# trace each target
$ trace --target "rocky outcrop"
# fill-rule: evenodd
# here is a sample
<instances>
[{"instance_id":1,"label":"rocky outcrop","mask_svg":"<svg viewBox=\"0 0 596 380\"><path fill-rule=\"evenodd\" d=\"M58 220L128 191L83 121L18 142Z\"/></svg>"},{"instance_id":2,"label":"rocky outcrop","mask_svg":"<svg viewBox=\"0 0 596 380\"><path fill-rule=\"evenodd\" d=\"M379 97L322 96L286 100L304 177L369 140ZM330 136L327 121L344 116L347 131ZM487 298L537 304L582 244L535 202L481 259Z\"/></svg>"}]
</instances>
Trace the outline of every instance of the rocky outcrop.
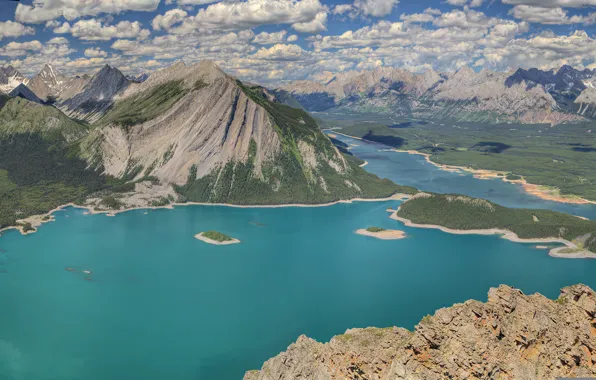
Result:
<instances>
[{"instance_id":1,"label":"rocky outcrop","mask_svg":"<svg viewBox=\"0 0 596 380\"><path fill-rule=\"evenodd\" d=\"M434 316L427 316L418 324L413 332L395 327L382 329L376 328L352 329L324 344L302 336L284 352L266 362L260 371L248 371L243 380L315 379L319 380L350 379L388 380L481 379L554 379L558 377L596 377L596 296L593 290L582 284L562 289L560 296L555 302L539 294L526 296L519 290L504 286L490 289L487 302L471 301L438 310Z\"/></svg>"}]
</instances>

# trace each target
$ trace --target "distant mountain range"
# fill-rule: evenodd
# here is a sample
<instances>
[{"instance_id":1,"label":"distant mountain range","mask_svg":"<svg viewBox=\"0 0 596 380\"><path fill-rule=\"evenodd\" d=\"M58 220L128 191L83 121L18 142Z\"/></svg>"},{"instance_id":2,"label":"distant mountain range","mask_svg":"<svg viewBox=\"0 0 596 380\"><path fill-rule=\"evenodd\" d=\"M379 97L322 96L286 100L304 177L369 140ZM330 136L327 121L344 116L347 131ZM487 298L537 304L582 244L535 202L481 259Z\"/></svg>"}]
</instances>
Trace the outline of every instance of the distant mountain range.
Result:
<instances>
[{"instance_id":1,"label":"distant mountain range","mask_svg":"<svg viewBox=\"0 0 596 380\"><path fill-rule=\"evenodd\" d=\"M577 70L569 66L563 66L558 70L520 69L514 72L496 72L485 70L477 72L466 66L453 73L439 73L431 70L419 75L399 68L380 68L370 71L354 71L337 74L327 82L297 81L281 87L309 112L335 112L380 113L388 115L429 119L447 119L493 123L509 122L558 124L565 122L575 122L596 117L596 70Z\"/></svg>"}]
</instances>

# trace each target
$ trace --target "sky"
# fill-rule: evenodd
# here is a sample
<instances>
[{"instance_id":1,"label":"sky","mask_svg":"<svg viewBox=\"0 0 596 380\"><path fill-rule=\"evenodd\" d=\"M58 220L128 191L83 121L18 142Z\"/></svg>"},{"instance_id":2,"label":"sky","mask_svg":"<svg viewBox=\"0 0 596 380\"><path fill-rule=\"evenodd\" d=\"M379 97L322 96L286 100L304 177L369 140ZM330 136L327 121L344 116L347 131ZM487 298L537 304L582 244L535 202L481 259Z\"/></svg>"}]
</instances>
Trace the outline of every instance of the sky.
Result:
<instances>
[{"instance_id":1,"label":"sky","mask_svg":"<svg viewBox=\"0 0 596 380\"><path fill-rule=\"evenodd\" d=\"M149 73L181 60L188 64L205 59L213 60L227 72L242 79L266 84L305 79L321 80L334 73L355 70L370 70L379 67L397 67L420 73L432 69L448 73L466 65L478 70L485 69L502 71L534 67L549 69L568 64L579 69L596 68L596 0L351 0L157 0L0 0L0 66L12 65L25 75L33 76L47 61L66 74L92 73L107 63L128 74Z\"/></svg>"}]
</instances>

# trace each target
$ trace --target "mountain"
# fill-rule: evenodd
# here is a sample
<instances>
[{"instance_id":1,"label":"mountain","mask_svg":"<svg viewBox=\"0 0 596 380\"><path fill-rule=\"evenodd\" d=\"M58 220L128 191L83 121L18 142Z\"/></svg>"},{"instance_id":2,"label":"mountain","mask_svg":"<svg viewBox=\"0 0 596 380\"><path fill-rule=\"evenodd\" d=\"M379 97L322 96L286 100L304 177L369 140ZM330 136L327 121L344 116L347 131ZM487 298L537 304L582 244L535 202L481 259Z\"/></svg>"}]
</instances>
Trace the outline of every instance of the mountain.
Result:
<instances>
[{"instance_id":1,"label":"mountain","mask_svg":"<svg viewBox=\"0 0 596 380\"><path fill-rule=\"evenodd\" d=\"M88 134L88 128L70 119L60 111L53 107L33 102L24 97L15 97L7 101L0 109L0 139L9 138L21 134L27 134L38 135L44 139L55 141L58 140L64 142L65 144L72 143Z\"/></svg>"},{"instance_id":2,"label":"mountain","mask_svg":"<svg viewBox=\"0 0 596 380\"><path fill-rule=\"evenodd\" d=\"M595 71L588 70L578 71L569 66L547 72L536 69L520 69L513 73L492 72L487 69L477 72L466 66L453 73L438 73L430 70L421 74L414 74L402 69L380 68L370 71L340 73L327 82L298 81L282 87L310 112L340 112L381 113L396 116L436 119L448 118L457 120L483 122L559 123L585 120L584 117L593 117L596 109L592 103L586 104L586 99L591 101L592 97L586 96L579 98L583 91L590 90L596 81Z\"/></svg>"},{"instance_id":3,"label":"mountain","mask_svg":"<svg viewBox=\"0 0 596 380\"><path fill-rule=\"evenodd\" d=\"M50 97L55 98L61 93L71 80L72 79L64 75L57 70L50 64L45 64L41 71L27 82L27 86L41 99L46 100Z\"/></svg>"},{"instance_id":4,"label":"mountain","mask_svg":"<svg viewBox=\"0 0 596 380\"><path fill-rule=\"evenodd\" d=\"M25 83L26 79L23 75L11 66L6 67L0 67L0 92L7 93L11 91L20 84Z\"/></svg>"},{"instance_id":5,"label":"mountain","mask_svg":"<svg viewBox=\"0 0 596 380\"><path fill-rule=\"evenodd\" d=\"M0 228L17 224L17 219L46 212L62 204L73 202L100 209L112 209L153 206L188 201L246 204L322 203L355 198L382 198L398 192L415 193L415 189L399 186L388 180L383 180L359 167L360 162L353 157L341 154L305 111L279 103L280 96L262 87L246 85L225 73L212 62L204 61L191 66L180 63L152 74L144 83L130 83L117 69L107 66L90 78L77 94L55 106L38 104L19 97L0 96ZM78 122L85 117L86 123Z\"/></svg>"},{"instance_id":6,"label":"mountain","mask_svg":"<svg viewBox=\"0 0 596 380\"><path fill-rule=\"evenodd\" d=\"M127 75L126 78L130 81L136 83L141 83L145 81L149 76L148 74L144 73L141 74L137 76Z\"/></svg>"},{"instance_id":7,"label":"mountain","mask_svg":"<svg viewBox=\"0 0 596 380\"><path fill-rule=\"evenodd\" d=\"M35 93L28 88L25 84L21 83L11 91L8 94L9 96L14 97L18 97L23 98L32 102L39 103L44 103L41 99L37 97Z\"/></svg>"},{"instance_id":8,"label":"mountain","mask_svg":"<svg viewBox=\"0 0 596 380\"><path fill-rule=\"evenodd\" d=\"M319 343L303 335L284 352L266 362L260 371L248 371L243 380L340 379L418 380L451 379L515 379L536 380L562 378L591 378L596 376L596 367L593 363L596 352L594 321L596 306L596 292L584 285L576 285L562 289L559 298L553 302L540 294L525 295L519 290L504 285L489 290L487 303L472 300L446 308L439 309L433 316L427 316L411 331L398 327L353 329L332 338L329 343Z\"/></svg>"},{"instance_id":9,"label":"mountain","mask_svg":"<svg viewBox=\"0 0 596 380\"><path fill-rule=\"evenodd\" d=\"M94 75L84 84L79 92L68 98L62 96L57 105L63 112L69 116L74 118L91 122L95 121L101 117L113 103L116 95L124 91L131 83L119 70L106 64L105 66Z\"/></svg>"},{"instance_id":10,"label":"mountain","mask_svg":"<svg viewBox=\"0 0 596 380\"><path fill-rule=\"evenodd\" d=\"M339 152L307 113L275 102L275 96L259 86L247 86L226 74L213 62L203 61L189 67L180 62L153 74L142 84L132 84L120 94L111 108L96 122L96 126L81 144L82 156L94 167L114 177L139 180L145 177L153 177L164 183L171 183L182 196L192 201L249 204L296 203L318 203L356 197L386 196L396 191L395 185L369 174Z\"/></svg>"}]
</instances>

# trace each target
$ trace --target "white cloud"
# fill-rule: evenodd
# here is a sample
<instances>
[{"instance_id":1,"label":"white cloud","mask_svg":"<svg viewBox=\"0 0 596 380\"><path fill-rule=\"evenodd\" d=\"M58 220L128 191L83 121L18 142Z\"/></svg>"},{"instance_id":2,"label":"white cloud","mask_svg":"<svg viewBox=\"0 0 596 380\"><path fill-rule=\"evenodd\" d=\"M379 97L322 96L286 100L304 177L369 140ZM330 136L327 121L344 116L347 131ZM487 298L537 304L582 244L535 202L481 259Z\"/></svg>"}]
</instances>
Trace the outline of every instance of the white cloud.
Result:
<instances>
[{"instance_id":1,"label":"white cloud","mask_svg":"<svg viewBox=\"0 0 596 380\"><path fill-rule=\"evenodd\" d=\"M298 23L293 24L292 27L295 30L302 33L310 33L312 34L321 32L327 30L326 26L327 20L327 12L319 12L314 19L308 22Z\"/></svg>"},{"instance_id":2,"label":"white cloud","mask_svg":"<svg viewBox=\"0 0 596 380\"><path fill-rule=\"evenodd\" d=\"M447 3L454 6L463 6L467 4L468 0L447 0Z\"/></svg>"},{"instance_id":3,"label":"white cloud","mask_svg":"<svg viewBox=\"0 0 596 380\"><path fill-rule=\"evenodd\" d=\"M338 4L340 5L336 5L333 10L333 14L344 14L349 12L354 9L352 4Z\"/></svg>"},{"instance_id":4,"label":"white cloud","mask_svg":"<svg viewBox=\"0 0 596 380\"><path fill-rule=\"evenodd\" d=\"M63 37L55 37L46 42L46 44L53 45L66 45L69 43L67 39Z\"/></svg>"},{"instance_id":5,"label":"white cloud","mask_svg":"<svg viewBox=\"0 0 596 380\"><path fill-rule=\"evenodd\" d=\"M287 32L286 30L282 30L282 31L270 33L262 32L255 36L252 42L258 44L275 44L282 43Z\"/></svg>"},{"instance_id":6,"label":"white cloud","mask_svg":"<svg viewBox=\"0 0 596 380\"><path fill-rule=\"evenodd\" d=\"M567 10L560 7L547 7L523 5L517 5L508 13L519 19L521 19L531 23L552 24L558 25L565 24L583 24L590 25L596 23L596 13L591 13L586 16L576 15L569 17Z\"/></svg>"},{"instance_id":7,"label":"white cloud","mask_svg":"<svg viewBox=\"0 0 596 380\"><path fill-rule=\"evenodd\" d=\"M187 18L188 14L186 11L179 9L173 9L168 11L163 15L158 15L154 18L152 22L152 26L154 30L168 30L177 24L183 21Z\"/></svg>"},{"instance_id":8,"label":"white cloud","mask_svg":"<svg viewBox=\"0 0 596 380\"><path fill-rule=\"evenodd\" d=\"M294 34L295 35L291 35L287 38L287 42L294 42L298 40L298 36Z\"/></svg>"},{"instance_id":9,"label":"white cloud","mask_svg":"<svg viewBox=\"0 0 596 380\"><path fill-rule=\"evenodd\" d=\"M187 18L179 27L174 29L172 33L189 33L195 30L203 31L216 30L240 30L268 24L295 24L308 23L322 16L318 15L328 9L318 0L248 0L235 2L222 2L210 5L206 8L199 10L196 16Z\"/></svg>"},{"instance_id":10,"label":"white cloud","mask_svg":"<svg viewBox=\"0 0 596 380\"><path fill-rule=\"evenodd\" d=\"M115 14L130 10L135 11L155 11L161 0L34 0L32 6L26 5L19 3L16 9L15 20L25 23L42 23L60 18L62 16L69 20L73 20L85 16L95 16L102 13Z\"/></svg>"},{"instance_id":11,"label":"white cloud","mask_svg":"<svg viewBox=\"0 0 596 380\"><path fill-rule=\"evenodd\" d=\"M105 57L109 54L99 48L95 47L96 48L89 48L84 51L84 55L87 57Z\"/></svg>"},{"instance_id":12,"label":"white cloud","mask_svg":"<svg viewBox=\"0 0 596 380\"><path fill-rule=\"evenodd\" d=\"M99 21L95 19L89 19L85 20L80 20L71 26L66 22L61 26L55 29L53 33L62 34L68 33L82 40L94 41L97 40L104 40L104 41L116 38L136 38L143 39L148 37L151 33L146 29L142 29L142 24L137 21L133 22L127 21L122 21L115 25L104 25Z\"/></svg>"},{"instance_id":13,"label":"white cloud","mask_svg":"<svg viewBox=\"0 0 596 380\"><path fill-rule=\"evenodd\" d=\"M573 7L580 8L578 7L596 6L596 0L502 0L503 4L518 5L529 5L547 7Z\"/></svg>"},{"instance_id":14,"label":"white cloud","mask_svg":"<svg viewBox=\"0 0 596 380\"><path fill-rule=\"evenodd\" d=\"M392 13L394 7L398 6L399 0L354 0L354 7L362 12L362 14L368 16L379 17L386 16Z\"/></svg>"},{"instance_id":15,"label":"white cloud","mask_svg":"<svg viewBox=\"0 0 596 380\"><path fill-rule=\"evenodd\" d=\"M4 22L0 22L0 40L4 38L10 38L19 37L25 35L30 35L35 34L35 29L31 27L24 26L24 25L18 22L9 21Z\"/></svg>"},{"instance_id":16,"label":"white cloud","mask_svg":"<svg viewBox=\"0 0 596 380\"><path fill-rule=\"evenodd\" d=\"M303 50L300 46L292 44L288 45L284 44L277 44L269 48L261 48L251 57L266 60L289 61L303 60L308 53L307 51Z\"/></svg>"},{"instance_id":17,"label":"white cloud","mask_svg":"<svg viewBox=\"0 0 596 380\"><path fill-rule=\"evenodd\" d=\"M171 4L176 3L180 5L204 5L217 2L221 0L166 0L166 4Z\"/></svg>"}]
</instances>

